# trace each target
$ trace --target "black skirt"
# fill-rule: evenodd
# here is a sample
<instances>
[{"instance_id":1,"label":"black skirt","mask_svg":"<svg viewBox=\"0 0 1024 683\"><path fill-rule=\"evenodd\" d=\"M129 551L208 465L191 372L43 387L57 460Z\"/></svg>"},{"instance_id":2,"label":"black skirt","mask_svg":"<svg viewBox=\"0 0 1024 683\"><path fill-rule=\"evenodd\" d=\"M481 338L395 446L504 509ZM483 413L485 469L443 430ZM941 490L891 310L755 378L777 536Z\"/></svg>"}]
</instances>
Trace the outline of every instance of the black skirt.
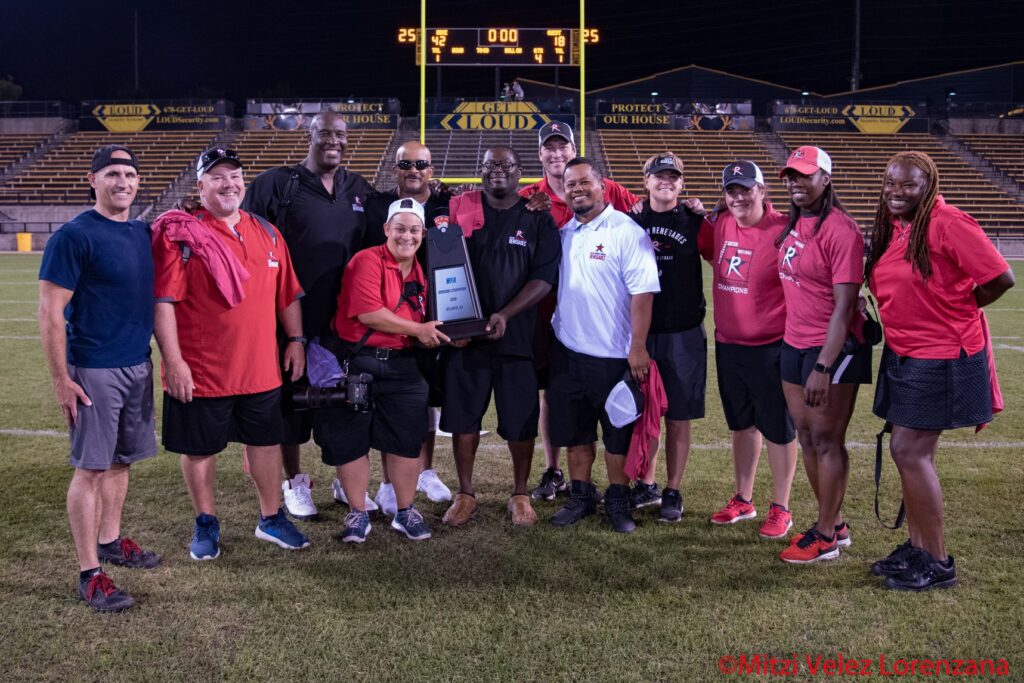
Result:
<instances>
[{"instance_id":1,"label":"black skirt","mask_svg":"<svg viewBox=\"0 0 1024 683\"><path fill-rule=\"evenodd\" d=\"M895 425L918 430L944 430L984 424L992 421L992 405L988 363L985 349L969 357L963 349L958 359L919 359L899 356L886 345L879 370L873 409L874 414Z\"/></svg>"}]
</instances>

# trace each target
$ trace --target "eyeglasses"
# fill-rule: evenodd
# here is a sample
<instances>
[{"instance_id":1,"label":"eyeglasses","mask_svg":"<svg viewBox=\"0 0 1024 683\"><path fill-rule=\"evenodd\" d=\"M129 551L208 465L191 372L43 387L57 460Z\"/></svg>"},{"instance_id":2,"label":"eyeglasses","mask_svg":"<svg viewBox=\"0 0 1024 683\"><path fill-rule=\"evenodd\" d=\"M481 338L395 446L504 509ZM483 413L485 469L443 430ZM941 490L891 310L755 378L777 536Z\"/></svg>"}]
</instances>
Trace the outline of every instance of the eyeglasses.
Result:
<instances>
[{"instance_id":1,"label":"eyeglasses","mask_svg":"<svg viewBox=\"0 0 1024 683\"><path fill-rule=\"evenodd\" d=\"M509 172L516 168L516 164L512 162L503 161L505 162L487 162L482 165L482 171L489 173L497 169L505 172Z\"/></svg>"},{"instance_id":2,"label":"eyeglasses","mask_svg":"<svg viewBox=\"0 0 1024 683\"><path fill-rule=\"evenodd\" d=\"M207 168L212 164L222 160L231 160L237 162L242 165L238 155L234 150L222 148L213 148L203 153L200 158L200 167Z\"/></svg>"},{"instance_id":3,"label":"eyeglasses","mask_svg":"<svg viewBox=\"0 0 1024 683\"><path fill-rule=\"evenodd\" d=\"M414 161L410 160L401 160L395 163L396 167L402 170L409 170L414 167L418 170L423 171L432 166L432 162L425 160L418 160Z\"/></svg>"}]
</instances>

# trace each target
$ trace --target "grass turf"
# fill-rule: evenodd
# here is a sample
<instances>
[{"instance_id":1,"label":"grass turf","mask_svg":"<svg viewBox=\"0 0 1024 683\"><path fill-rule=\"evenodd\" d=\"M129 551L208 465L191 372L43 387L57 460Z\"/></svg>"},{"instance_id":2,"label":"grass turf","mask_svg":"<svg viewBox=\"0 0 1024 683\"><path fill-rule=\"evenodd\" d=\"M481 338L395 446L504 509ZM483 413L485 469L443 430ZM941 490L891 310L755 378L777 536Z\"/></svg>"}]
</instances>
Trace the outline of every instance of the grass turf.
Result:
<instances>
[{"instance_id":1,"label":"grass turf","mask_svg":"<svg viewBox=\"0 0 1024 683\"><path fill-rule=\"evenodd\" d=\"M1022 491L1024 423L1016 412L1024 383L1024 290L1011 290L990 315L1003 387L1008 410L978 436L965 429L945 435L938 462L946 495L947 543L960 568L959 588L914 596L884 591L866 568L904 538L879 527L872 513L873 436L881 423L870 414L872 387L863 387L850 431L852 471L844 510L853 530L853 544L838 561L807 567L786 566L775 557L782 544L757 537L758 521L717 529L706 518L733 494L731 465L710 353L707 416L694 425L694 443L683 487L687 515L679 525L656 525L652 511L639 513L640 529L631 536L612 535L599 515L567 530L546 525L557 504L537 504L542 524L526 530L512 528L503 509L511 480L507 451L493 433L483 439L477 466L479 517L467 530L450 530L439 523L445 505L419 500L435 538L419 545L406 541L379 519L363 547L343 547L335 538L346 510L330 501L331 469L321 464L314 446L304 447L304 465L312 472L321 520L300 525L314 543L307 551L288 553L254 539L255 495L241 468L240 449L233 446L219 457L218 499L224 554L216 562L194 563L186 555L193 517L176 458L164 452L134 468L123 520L124 532L164 555L164 565L149 572L110 568L108 573L140 603L122 615L95 615L75 598L76 564L65 517L64 497L70 473L60 413L53 400L34 322L38 255L0 255L0 450L7 470L0 503L7 536L0 553L4 614L0 624L0 655L6 680L329 680L720 680L720 657L759 654L799 658L799 680L812 680L804 655L871 659L877 673L878 657L1008 659L1011 680L1024 680L1023 536L1010 508ZM813 522L814 503L802 469L798 467L791 504L799 528ZM767 462L760 463L755 498L763 519L771 495ZM435 465L448 483L455 480L449 441L439 438ZM898 500L896 473L887 461L882 504L891 516ZM534 480L544 465L538 449Z\"/></svg>"}]
</instances>

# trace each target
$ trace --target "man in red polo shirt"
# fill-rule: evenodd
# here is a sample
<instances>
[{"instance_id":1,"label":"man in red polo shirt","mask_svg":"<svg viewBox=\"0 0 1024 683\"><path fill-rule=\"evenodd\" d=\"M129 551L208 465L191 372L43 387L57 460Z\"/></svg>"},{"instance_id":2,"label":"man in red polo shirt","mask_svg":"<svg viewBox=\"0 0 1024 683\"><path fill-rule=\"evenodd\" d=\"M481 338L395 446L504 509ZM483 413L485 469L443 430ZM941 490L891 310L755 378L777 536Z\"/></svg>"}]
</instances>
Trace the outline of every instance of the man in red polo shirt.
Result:
<instances>
[{"instance_id":1,"label":"man in red polo shirt","mask_svg":"<svg viewBox=\"0 0 1024 683\"><path fill-rule=\"evenodd\" d=\"M279 232L263 219L239 210L245 191L241 161L232 149L210 148L197 161L198 190L202 208L193 218L181 212L168 212L154 223L153 247L156 291L155 333L163 356L162 371L164 390L162 442L166 450L181 454L182 469L197 518L189 554L196 560L212 560L219 556L219 526L214 503L216 455L231 441L248 445L250 469L259 496L260 520L254 535L287 549L305 548L309 542L284 515L278 481L284 428L280 408L282 379L275 332L279 321L289 338L283 361L293 380L304 373L304 343L299 302L302 292L292 268L287 247Z\"/></svg>"}]
</instances>

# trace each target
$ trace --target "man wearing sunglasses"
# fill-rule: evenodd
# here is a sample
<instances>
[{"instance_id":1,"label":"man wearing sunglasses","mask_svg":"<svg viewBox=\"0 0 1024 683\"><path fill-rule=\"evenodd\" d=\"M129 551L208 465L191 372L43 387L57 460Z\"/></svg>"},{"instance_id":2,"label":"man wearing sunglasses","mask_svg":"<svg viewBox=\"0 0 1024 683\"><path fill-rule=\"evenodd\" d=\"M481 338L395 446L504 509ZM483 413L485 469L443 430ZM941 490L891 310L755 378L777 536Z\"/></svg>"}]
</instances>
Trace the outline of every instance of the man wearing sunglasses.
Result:
<instances>
[{"instance_id":1,"label":"man wearing sunglasses","mask_svg":"<svg viewBox=\"0 0 1024 683\"><path fill-rule=\"evenodd\" d=\"M280 229L292 257L296 275L305 293L301 302L304 337L321 337L335 313L342 272L353 255L364 246L366 226L364 210L371 187L363 177L342 167L342 162L347 146L347 125L343 117L333 111L323 111L313 118L308 133L308 154L298 165L272 168L254 178L246 193L242 208L267 219ZM300 446L310 440L312 427L312 412L285 413L285 435L283 445L283 464L287 480L282 483L286 507L292 516L300 519L313 517L318 513L311 496L309 475L300 470ZM279 333L282 349L284 336Z\"/></svg>"},{"instance_id":2,"label":"man wearing sunglasses","mask_svg":"<svg viewBox=\"0 0 1024 683\"><path fill-rule=\"evenodd\" d=\"M537 319L537 303L550 292L556 280L561 253L558 231L549 212L528 210L527 200L516 194L522 170L517 152L508 147L498 146L487 149L481 167L483 191L463 193L452 202L450 214L461 222L484 316L490 317L486 328L490 335L444 350L441 360L444 390L440 427L453 434L453 446L460 489L443 520L448 526L465 526L477 508L472 479L481 423L493 393L498 417L497 433L508 442L513 468L513 490L507 506L514 526L531 526L538 520L529 500L528 480L538 426L539 411L537 381L533 363L533 348ZM464 206L476 204L482 211L464 210Z\"/></svg>"},{"instance_id":3,"label":"man wearing sunglasses","mask_svg":"<svg viewBox=\"0 0 1024 683\"><path fill-rule=\"evenodd\" d=\"M431 152L426 146L414 141L407 141L398 148L392 170L396 185L395 189L370 195L366 207L367 233L365 242L367 247L385 244L384 226L390 205L398 199L412 198L422 207L427 227L447 221L449 205L452 195L447 189L432 187L433 169ZM440 384L436 349L415 349L420 369L430 388L427 415L428 432L421 449L420 458L421 471L417 483L417 491L422 492L433 502L451 501L452 494L433 468L433 455L438 419L438 409L441 404ZM384 479L372 501L387 515L394 516L398 510L395 494L384 462ZM421 266L425 268L425 248L420 248L416 254ZM338 487L335 493L335 498L345 503L343 490Z\"/></svg>"}]
</instances>

